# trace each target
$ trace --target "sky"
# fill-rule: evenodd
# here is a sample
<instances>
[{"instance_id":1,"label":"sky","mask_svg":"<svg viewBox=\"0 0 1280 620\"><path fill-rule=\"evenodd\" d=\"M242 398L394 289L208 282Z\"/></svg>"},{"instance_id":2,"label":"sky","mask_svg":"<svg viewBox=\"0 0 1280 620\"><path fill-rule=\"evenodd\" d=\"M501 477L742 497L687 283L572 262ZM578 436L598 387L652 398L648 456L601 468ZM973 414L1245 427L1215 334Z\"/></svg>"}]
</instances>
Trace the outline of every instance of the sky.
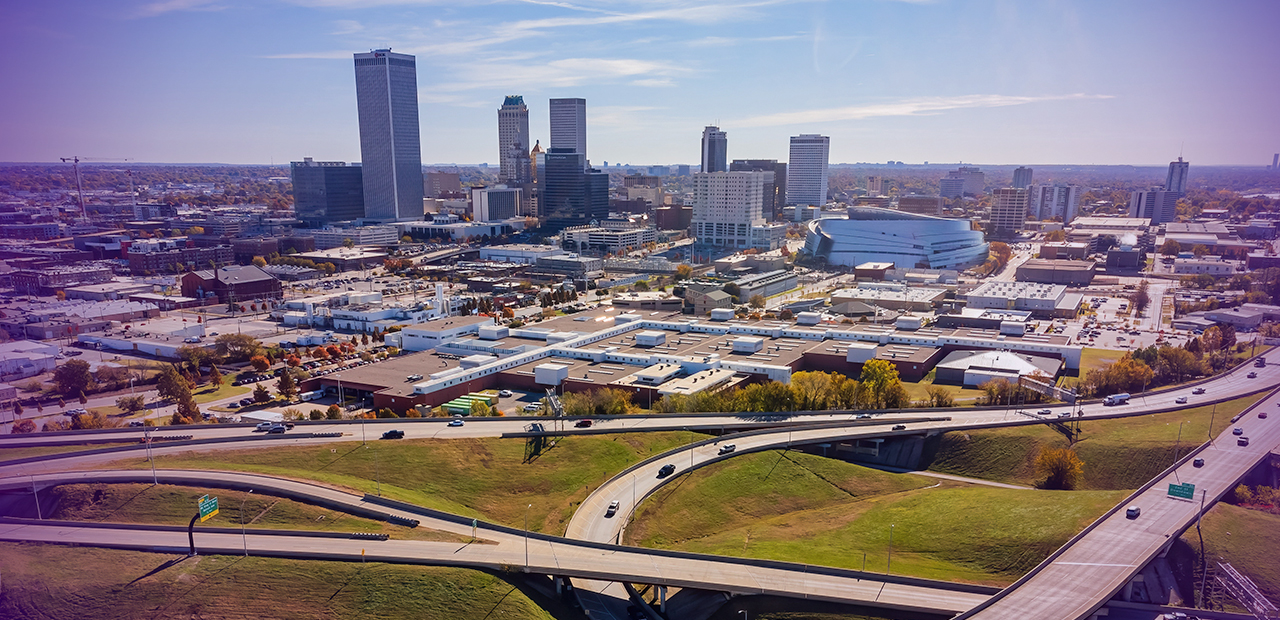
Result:
<instances>
[{"instance_id":1,"label":"sky","mask_svg":"<svg viewBox=\"0 0 1280 620\"><path fill-rule=\"evenodd\" d=\"M1280 81L1280 3L1275 0L1043 0L40 0L0 3L0 162L49 162L61 157L122 158L137 162L278 164L307 157L328 161L360 161L352 54L385 47L417 57L423 163L498 164L497 111L505 95L522 95L529 108L532 137L547 145L549 97L584 97L588 103L588 155L593 164L698 164L702 127L714 123L727 132L729 158L788 159L788 136L811 132L830 136L830 162L1162 165L1181 154L1194 165L1266 165L1280 148Z\"/></svg>"}]
</instances>

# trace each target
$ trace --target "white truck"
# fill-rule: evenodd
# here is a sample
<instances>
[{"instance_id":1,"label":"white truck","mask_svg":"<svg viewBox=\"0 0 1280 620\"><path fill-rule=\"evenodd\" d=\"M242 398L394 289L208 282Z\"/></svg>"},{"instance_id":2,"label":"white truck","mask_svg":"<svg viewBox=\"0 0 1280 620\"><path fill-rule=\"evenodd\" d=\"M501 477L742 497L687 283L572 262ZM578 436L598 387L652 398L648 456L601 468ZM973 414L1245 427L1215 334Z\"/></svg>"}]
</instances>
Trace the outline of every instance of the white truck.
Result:
<instances>
[{"instance_id":1,"label":"white truck","mask_svg":"<svg viewBox=\"0 0 1280 620\"><path fill-rule=\"evenodd\" d=\"M1109 406L1113 406L1127 404L1130 398L1130 393L1119 393L1117 394L1110 395L1104 398L1104 405Z\"/></svg>"}]
</instances>

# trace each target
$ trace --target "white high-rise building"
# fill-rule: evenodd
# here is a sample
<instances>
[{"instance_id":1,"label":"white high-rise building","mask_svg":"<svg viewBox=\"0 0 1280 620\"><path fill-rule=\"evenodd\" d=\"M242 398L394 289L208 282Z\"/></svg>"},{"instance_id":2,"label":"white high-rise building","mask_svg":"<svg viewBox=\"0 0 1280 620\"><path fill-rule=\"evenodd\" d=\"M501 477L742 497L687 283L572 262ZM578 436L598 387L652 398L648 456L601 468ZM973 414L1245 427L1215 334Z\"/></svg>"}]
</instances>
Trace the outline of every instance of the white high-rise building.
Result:
<instances>
[{"instance_id":1,"label":"white high-rise building","mask_svg":"<svg viewBox=\"0 0 1280 620\"><path fill-rule=\"evenodd\" d=\"M829 137L815 134L804 134L790 137L790 155L788 165L786 200L787 205L807 205L820 207L826 204L828 180Z\"/></svg>"},{"instance_id":2,"label":"white high-rise building","mask_svg":"<svg viewBox=\"0 0 1280 620\"><path fill-rule=\"evenodd\" d=\"M361 147L365 220L384 222L421 219L424 212L423 201L424 188L422 171L416 79L416 61L413 55L392 53L388 48L354 55L357 101Z\"/></svg>"},{"instance_id":3,"label":"white high-rise building","mask_svg":"<svg viewBox=\"0 0 1280 620\"><path fill-rule=\"evenodd\" d=\"M868 196L879 196L884 195L883 188L883 177L877 176L867 176L866 187Z\"/></svg>"},{"instance_id":4,"label":"white high-rise building","mask_svg":"<svg viewBox=\"0 0 1280 620\"><path fill-rule=\"evenodd\" d=\"M702 135L702 147L701 172L724 172L728 170L727 163L727 134L714 126L706 126Z\"/></svg>"},{"instance_id":5,"label":"white high-rise building","mask_svg":"<svg viewBox=\"0 0 1280 620\"><path fill-rule=\"evenodd\" d=\"M989 222L989 236L996 237L1010 237L1023 229L1026 219L1028 203L1028 190L1019 188L1001 188L993 191Z\"/></svg>"},{"instance_id":6,"label":"white high-rise building","mask_svg":"<svg viewBox=\"0 0 1280 620\"><path fill-rule=\"evenodd\" d=\"M752 245L752 228L764 226L763 206L764 188L768 172L755 171L751 172L727 172L699 173L694 175L694 200L692 214L692 228L699 243L725 247L746 248Z\"/></svg>"},{"instance_id":7,"label":"white high-rise building","mask_svg":"<svg viewBox=\"0 0 1280 620\"><path fill-rule=\"evenodd\" d=\"M520 95L506 97L502 106L498 111L498 123L500 179L515 183L527 182L530 173L523 168L528 168L528 154L530 147L528 108Z\"/></svg>"},{"instance_id":8,"label":"white high-rise building","mask_svg":"<svg viewBox=\"0 0 1280 620\"><path fill-rule=\"evenodd\" d=\"M1074 185L1032 185L1028 188L1029 198L1029 213L1042 221L1060 217L1063 223L1069 223L1076 217L1082 192L1080 186Z\"/></svg>"},{"instance_id":9,"label":"white high-rise building","mask_svg":"<svg viewBox=\"0 0 1280 620\"><path fill-rule=\"evenodd\" d=\"M1165 187L1166 191L1174 192L1181 195L1185 195L1186 191L1187 179L1189 172L1189 162L1184 162L1181 156L1175 162L1170 162Z\"/></svg>"},{"instance_id":10,"label":"white high-rise building","mask_svg":"<svg viewBox=\"0 0 1280 620\"><path fill-rule=\"evenodd\" d=\"M586 166L586 100L581 98L561 98L550 100L550 149L571 149L584 156L584 166Z\"/></svg>"}]
</instances>

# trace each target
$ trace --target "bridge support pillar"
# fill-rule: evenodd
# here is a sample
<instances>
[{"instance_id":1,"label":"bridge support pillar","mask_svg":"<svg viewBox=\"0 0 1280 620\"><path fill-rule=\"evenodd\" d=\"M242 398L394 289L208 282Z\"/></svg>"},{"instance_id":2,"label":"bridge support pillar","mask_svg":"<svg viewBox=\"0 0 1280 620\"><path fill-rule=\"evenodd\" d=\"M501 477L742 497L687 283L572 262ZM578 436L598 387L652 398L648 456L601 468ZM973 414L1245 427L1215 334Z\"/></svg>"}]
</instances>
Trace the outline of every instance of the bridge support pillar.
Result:
<instances>
[{"instance_id":1,"label":"bridge support pillar","mask_svg":"<svg viewBox=\"0 0 1280 620\"><path fill-rule=\"evenodd\" d=\"M553 577L553 581L555 585L555 589L557 596L562 594L563 585L562 578L557 576L558 577Z\"/></svg>"},{"instance_id":2,"label":"bridge support pillar","mask_svg":"<svg viewBox=\"0 0 1280 620\"><path fill-rule=\"evenodd\" d=\"M666 613L665 604L666 604L667 586L658 586L659 609L660 613Z\"/></svg>"}]
</instances>

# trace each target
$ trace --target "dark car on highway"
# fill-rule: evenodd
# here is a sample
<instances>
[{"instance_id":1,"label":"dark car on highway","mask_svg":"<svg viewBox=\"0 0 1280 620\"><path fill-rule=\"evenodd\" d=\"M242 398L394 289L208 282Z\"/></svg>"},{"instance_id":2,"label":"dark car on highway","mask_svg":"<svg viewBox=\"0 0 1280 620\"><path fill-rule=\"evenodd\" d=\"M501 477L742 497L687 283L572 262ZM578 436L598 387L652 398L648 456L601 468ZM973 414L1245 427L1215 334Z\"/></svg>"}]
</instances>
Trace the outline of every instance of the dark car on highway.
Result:
<instances>
[{"instance_id":1,"label":"dark car on highway","mask_svg":"<svg viewBox=\"0 0 1280 620\"><path fill-rule=\"evenodd\" d=\"M394 430L389 430L383 433L381 437L383 439L402 439L404 436L404 432L400 430L396 430L392 429Z\"/></svg>"},{"instance_id":2,"label":"dark car on highway","mask_svg":"<svg viewBox=\"0 0 1280 620\"><path fill-rule=\"evenodd\" d=\"M665 464L658 472L658 477L663 478L668 476L675 472L675 468L674 464Z\"/></svg>"}]
</instances>

